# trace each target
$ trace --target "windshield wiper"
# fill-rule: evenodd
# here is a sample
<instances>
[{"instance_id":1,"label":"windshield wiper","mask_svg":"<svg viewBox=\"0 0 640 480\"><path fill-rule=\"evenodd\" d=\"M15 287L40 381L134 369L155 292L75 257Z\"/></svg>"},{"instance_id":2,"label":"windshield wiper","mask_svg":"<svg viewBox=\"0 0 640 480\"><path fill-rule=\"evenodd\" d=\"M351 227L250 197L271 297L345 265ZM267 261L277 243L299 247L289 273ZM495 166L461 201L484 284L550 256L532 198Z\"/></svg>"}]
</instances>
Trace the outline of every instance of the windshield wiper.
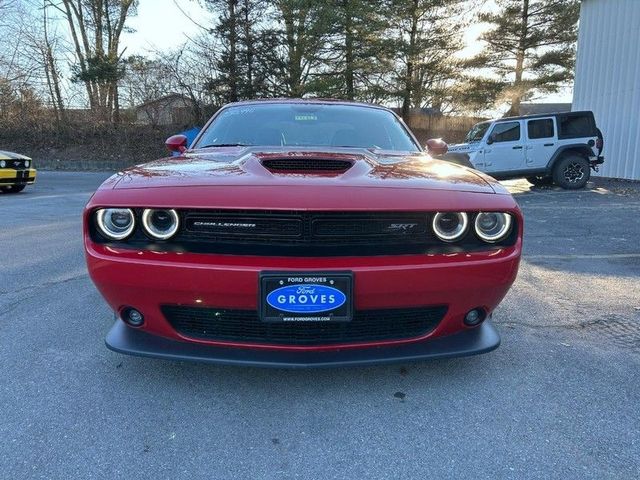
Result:
<instances>
[{"instance_id":1,"label":"windshield wiper","mask_svg":"<svg viewBox=\"0 0 640 480\"><path fill-rule=\"evenodd\" d=\"M251 146L253 145L238 143L223 143L221 144L211 144L203 146L197 148L203 148L222 147L226 147L247 146Z\"/></svg>"}]
</instances>

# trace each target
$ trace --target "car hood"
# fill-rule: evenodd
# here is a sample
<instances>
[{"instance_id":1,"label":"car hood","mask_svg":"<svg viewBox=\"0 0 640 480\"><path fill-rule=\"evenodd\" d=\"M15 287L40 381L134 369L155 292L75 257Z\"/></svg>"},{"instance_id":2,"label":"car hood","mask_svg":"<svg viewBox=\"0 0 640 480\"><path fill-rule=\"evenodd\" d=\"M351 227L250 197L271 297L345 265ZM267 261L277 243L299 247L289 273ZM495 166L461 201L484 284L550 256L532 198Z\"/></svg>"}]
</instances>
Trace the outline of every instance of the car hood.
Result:
<instances>
[{"instance_id":1,"label":"car hood","mask_svg":"<svg viewBox=\"0 0 640 480\"><path fill-rule=\"evenodd\" d=\"M475 171L446 162L435 160L423 153L402 153L378 150L354 149L299 149L243 147L231 147L190 151L179 157L171 157L132 167L118 174L118 178L108 183L112 188L121 189L196 186L337 186L383 188L400 188L438 190L452 190L482 193L503 193L501 188L492 178ZM305 171L273 171L264 165L265 160L282 160L293 161L316 160L320 162L327 160L344 160L352 165L344 171L331 172Z\"/></svg>"},{"instance_id":2,"label":"car hood","mask_svg":"<svg viewBox=\"0 0 640 480\"><path fill-rule=\"evenodd\" d=\"M31 158L23 155L12 152L0 150L0 160L31 160Z\"/></svg>"}]
</instances>

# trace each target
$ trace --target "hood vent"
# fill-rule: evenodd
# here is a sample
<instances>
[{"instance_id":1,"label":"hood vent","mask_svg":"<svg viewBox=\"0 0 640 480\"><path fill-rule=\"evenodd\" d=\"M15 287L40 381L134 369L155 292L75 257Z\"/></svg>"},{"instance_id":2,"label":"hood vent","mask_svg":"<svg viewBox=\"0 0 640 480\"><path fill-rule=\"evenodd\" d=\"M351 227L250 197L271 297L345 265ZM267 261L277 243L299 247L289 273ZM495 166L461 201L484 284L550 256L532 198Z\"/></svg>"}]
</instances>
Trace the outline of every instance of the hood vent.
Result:
<instances>
[{"instance_id":1,"label":"hood vent","mask_svg":"<svg viewBox=\"0 0 640 480\"><path fill-rule=\"evenodd\" d=\"M269 170L275 172L344 172L353 166L352 162L347 160L314 158L282 158L280 159L268 159L262 161L262 165Z\"/></svg>"}]
</instances>

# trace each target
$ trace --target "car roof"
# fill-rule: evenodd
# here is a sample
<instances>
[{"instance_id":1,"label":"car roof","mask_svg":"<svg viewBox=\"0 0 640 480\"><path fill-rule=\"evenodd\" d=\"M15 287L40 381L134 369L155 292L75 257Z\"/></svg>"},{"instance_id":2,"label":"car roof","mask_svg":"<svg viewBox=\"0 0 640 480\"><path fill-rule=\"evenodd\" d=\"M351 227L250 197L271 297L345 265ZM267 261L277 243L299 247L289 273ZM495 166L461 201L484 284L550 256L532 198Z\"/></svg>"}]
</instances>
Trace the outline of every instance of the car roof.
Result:
<instances>
[{"instance_id":1,"label":"car roof","mask_svg":"<svg viewBox=\"0 0 640 480\"><path fill-rule=\"evenodd\" d=\"M379 105L368 103L349 100L330 98L264 98L227 103L223 108L246 105L269 104L314 104L337 105L352 106L374 108L389 111L393 113L392 109Z\"/></svg>"},{"instance_id":2,"label":"car roof","mask_svg":"<svg viewBox=\"0 0 640 480\"><path fill-rule=\"evenodd\" d=\"M593 111L574 111L572 112L559 112L543 114L535 114L531 115L517 116L505 117L493 120L495 122L510 121L514 121L524 119L546 118L553 117L562 115L577 116L584 115L593 116Z\"/></svg>"}]
</instances>

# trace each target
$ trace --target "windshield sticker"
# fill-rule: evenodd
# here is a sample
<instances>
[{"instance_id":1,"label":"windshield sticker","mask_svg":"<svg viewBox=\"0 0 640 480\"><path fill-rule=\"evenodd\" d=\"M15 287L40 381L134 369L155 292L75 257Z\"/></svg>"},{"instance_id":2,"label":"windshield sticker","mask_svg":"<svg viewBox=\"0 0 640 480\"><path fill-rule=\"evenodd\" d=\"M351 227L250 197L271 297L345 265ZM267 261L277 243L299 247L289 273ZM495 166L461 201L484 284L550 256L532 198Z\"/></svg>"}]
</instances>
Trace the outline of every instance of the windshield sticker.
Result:
<instances>
[{"instance_id":1,"label":"windshield sticker","mask_svg":"<svg viewBox=\"0 0 640 480\"><path fill-rule=\"evenodd\" d=\"M295 115L295 121L317 121L317 116L313 114L298 114L300 115Z\"/></svg>"}]
</instances>

